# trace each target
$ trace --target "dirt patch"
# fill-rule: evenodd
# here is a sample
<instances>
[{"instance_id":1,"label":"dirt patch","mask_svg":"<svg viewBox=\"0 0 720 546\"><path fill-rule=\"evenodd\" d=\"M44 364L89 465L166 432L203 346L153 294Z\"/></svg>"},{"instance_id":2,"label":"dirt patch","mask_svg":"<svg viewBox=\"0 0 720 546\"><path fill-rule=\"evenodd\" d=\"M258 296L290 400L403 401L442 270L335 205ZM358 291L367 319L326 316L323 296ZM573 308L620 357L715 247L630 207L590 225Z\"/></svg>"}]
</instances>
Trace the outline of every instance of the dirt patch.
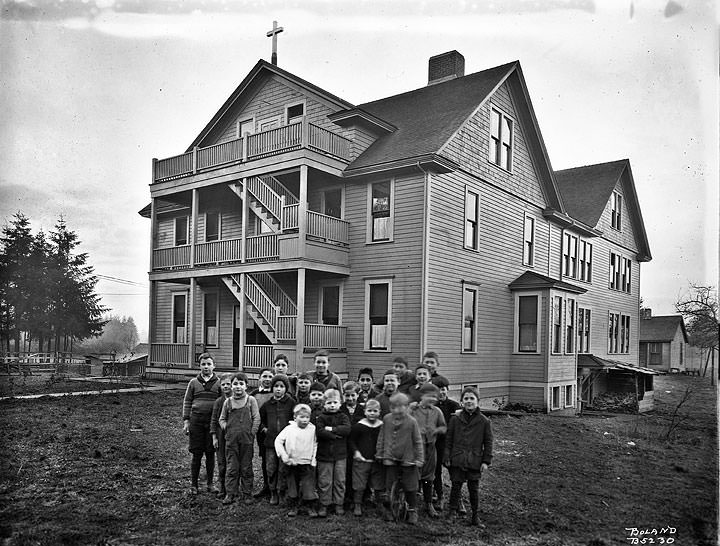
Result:
<instances>
[{"instance_id":1,"label":"dirt patch","mask_svg":"<svg viewBox=\"0 0 720 546\"><path fill-rule=\"evenodd\" d=\"M492 422L496 438L496 457L481 484L481 516L486 528L479 530L447 518L435 521L422 519L417 527L383 522L372 512L361 518L332 516L326 520L288 519L283 509L263 503L228 508L206 493L196 497L187 497L189 457L180 424L181 391L175 391L0 402L0 523L0 534L6 546L74 544L131 545L257 544L262 546L335 544L388 545L452 544L457 545L601 545L629 544L626 527L659 528L670 525L677 529L675 544L704 546L717 543L717 429L714 391L706 378L660 377L656 383L657 410L651 415L604 417L494 416ZM690 400L680 409L685 418L669 437L667 431L677 404L688 385L692 390Z\"/></svg>"},{"instance_id":2,"label":"dirt patch","mask_svg":"<svg viewBox=\"0 0 720 546\"><path fill-rule=\"evenodd\" d=\"M90 380L80 379L63 374L7 375L0 375L0 397L77 392L106 391L121 388L141 387L141 383L137 380L125 378L121 379L114 378L94 381Z\"/></svg>"}]
</instances>

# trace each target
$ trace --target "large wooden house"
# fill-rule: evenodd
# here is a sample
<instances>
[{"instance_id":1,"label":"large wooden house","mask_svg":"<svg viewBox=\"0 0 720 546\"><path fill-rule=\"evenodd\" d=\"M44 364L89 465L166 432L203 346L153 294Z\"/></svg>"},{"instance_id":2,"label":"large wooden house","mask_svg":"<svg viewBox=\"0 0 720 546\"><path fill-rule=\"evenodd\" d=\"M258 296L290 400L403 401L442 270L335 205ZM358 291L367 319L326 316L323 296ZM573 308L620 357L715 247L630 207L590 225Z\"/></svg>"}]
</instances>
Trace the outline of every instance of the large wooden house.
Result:
<instances>
[{"instance_id":1,"label":"large wooden house","mask_svg":"<svg viewBox=\"0 0 720 546\"><path fill-rule=\"evenodd\" d=\"M310 369L312 352L329 348L333 370L353 377L366 365L381 373L401 354L414 364L427 349L436 351L453 390L476 384L487 407L496 399L528 403L548 411L576 411L579 396L607 386L611 375L643 374L638 365L639 264L651 256L628 160L555 172L551 166L518 61L464 76L464 58L456 50L430 58L428 85L417 90L355 106L272 64L260 60L182 155L153 161L150 205L140 212L152 221L149 373L166 374L187 371L200 351L207 349L217 357L219 367L257 371L279 353L290 355L295 370Z\"/></svg>"}]
</instances>

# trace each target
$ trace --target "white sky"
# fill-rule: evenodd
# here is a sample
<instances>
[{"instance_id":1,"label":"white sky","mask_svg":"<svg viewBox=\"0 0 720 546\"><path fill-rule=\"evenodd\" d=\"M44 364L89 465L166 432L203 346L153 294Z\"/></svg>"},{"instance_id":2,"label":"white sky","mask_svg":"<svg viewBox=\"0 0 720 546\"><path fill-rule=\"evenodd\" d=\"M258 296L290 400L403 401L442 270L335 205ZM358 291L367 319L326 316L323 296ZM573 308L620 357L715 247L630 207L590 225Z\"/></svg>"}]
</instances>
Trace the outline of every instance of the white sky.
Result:
<instances>
[{"instance_id":1,"label":"white sky","mask_svg":"<svg viewBox=\"0 0 720 546\"><path fill-rule=\"evenodd\" d=\"M270 60L270 40L264 36L275 18L285 30L279 37L279 66L355 104L424 86L427 78L427 58L455 48L466 58L466 74L514 60L520 60L553 167L559 169L626 158L630 159L654 260L641 266L641 295L656 314L673 313L673 303L689 282L718 283L718 85L717 22L715 2L680 0L589 1L585 0L426 1L422 2L309 0L289 2L230 0L223 2L151 0L116 5L114 0L4 2L0 17L0 219L7 221L18 209L30 217L35 228L50 229L60 213L80 237L96 273L143 283L134 287L101 279L97 290L114 313L133 316L144 340L147 332L147 274L149 259L149 221L136 213L149 202L151 158L181 154L260 57Z\"/></svg>"}]
</instances>

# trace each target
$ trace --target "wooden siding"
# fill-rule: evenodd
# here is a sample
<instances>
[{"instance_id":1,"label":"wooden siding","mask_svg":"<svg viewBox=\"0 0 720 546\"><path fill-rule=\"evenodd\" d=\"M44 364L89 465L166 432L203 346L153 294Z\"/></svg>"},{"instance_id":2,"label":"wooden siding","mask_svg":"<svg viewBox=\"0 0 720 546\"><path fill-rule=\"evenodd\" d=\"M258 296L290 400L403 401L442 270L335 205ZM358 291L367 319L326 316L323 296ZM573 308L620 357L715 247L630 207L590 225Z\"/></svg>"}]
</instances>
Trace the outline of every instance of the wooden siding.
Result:
<instances>
[{"instance_id":1,"label":"wooden siding","mask_svg":"<svg viewBox=\"0 0 720 546\"><path fill-rule=\"evenodd\" d=\"M549 291L547 290L541 292L540 305L539 346L539 354L525 353L509 353L510 381L520 381L543 382L547 380L547 367L549 340ZM513 399L513 401L525 401L523 400L517 400Z\"/></svg>"},{"instance_id":2,"label":"wooden siding","mask_svg":"<svg viewBox=\"0 0 720 546\"><path fill-rule=\"evenodd\" d=\"M443 154L462 165L464 169L519 197L544 208L546 201L530 154L527 147L524 128L520 124L507 85L503 84L483 105L443 149ZM507 171L495 165L488 160L490 132L490 113L491 105L497 107L514 120L514 136L512 172Z\"/></svg>"},{"instance_id":3,"label":"wooden siding","mask_svg":"<svg viewBox=\"0 0 720 546\"><path fill-rule=\"evenodd\" d=\"M349 237L351 274L344 285L343 322L347 327L348 359L348 373L353 378L361 367L371 366L377 375L390 368L394 356L405 356L411 364L418 362L420 355L420 333L422 266L422 245L424 194L423 174L419 173L414 176L395 178L393 207L394 213L393 242L366 244L366 234L368 214L368 183L348 184L346 190L346 218L350 223ZM364 352L364 327L365 277L392 277L392 309L391 352Z\"/></svg>"},{"instance_id":4,"label":"wooden siding","mask_svg":"<svg viewBox=\"0 0 720 546\"><path fill-rule=\"evenodd\" d=\"M152 329L153 333L153 339L149 341L152 343L172 343L172 294L178 292L185 292L189 297L189 286L185 284L156 281L153 300L151 303L154 309L154 317L155 323Z\"/></svg>"},{"instance_id":5,"label":"wooden siding","mask_svg":"<svg viewBox=\"0 0 720 546\"><path fill-rule=\"evenodd\" d=\"M531 404L536 409L545 410L545 393L546 387L536 387L511 385L509 389L509 402L521 402Z\"/></svg>"},{"instance_id":6,"label":"wooden siding","mask_svg":"<svg viewBox=\"0 0 720 546\"><path fill-rule=\"evenodd\" d=\"M547 256L547 230L543 229L541 209L543 204L533 205L498 188L465 173L453 173L432 178L429 251L428 332L427 349L437 351L441 357L443 374L453 383L471 383L479 381L509 381L510 377L532 381L544 381L545 365L542 355L513 355L514 297L507 285L529 268L523 265L523 224L526 211L536 219L536 240L535 269L542 273ZM461 353L462 313L462 281L476 285L479 289L477 322L478 336L476 354ZM480 195L479 232L479 251L464 249L464 204L466 187Z\"/></svg>"},{"instance_id":7,"label":"wooden siding","mask_svg":"<svg viewBox=\"0 0 720 546\"><path fill-rule=\"evenodd\" d=\"M184 216L188 217L188 224L190 224L190 209L181 213L172 213L159 215L156 224L155 240L154 244L156 249L173 247L175 246L174 231L175 218ZM192 226L188 228L191 230Z\"/></svg>"},{"instance_id":8,"label":"wooden siding","mask_svg":"<svg viewBox=\"0 0 720 546\"><path fill-rule=\"evenodd\" d=\"M309 122L337 133L341 132L338 126L328 120L327 116L335 111L331 109L312 95L303 93L296 87L288 84L282 77L275 75L269 78L261 89L243 106L241 111L232 113L228 116L228 120L218 139L214 142L205 143L206 145L228 141L237 138L237 122L254 116L256 125L255 129L257 133L257 122L278 116L280 116L280 125L286 125L285 113L286 105L305 100L305 112Z\"/></svg>"}]
</instances>

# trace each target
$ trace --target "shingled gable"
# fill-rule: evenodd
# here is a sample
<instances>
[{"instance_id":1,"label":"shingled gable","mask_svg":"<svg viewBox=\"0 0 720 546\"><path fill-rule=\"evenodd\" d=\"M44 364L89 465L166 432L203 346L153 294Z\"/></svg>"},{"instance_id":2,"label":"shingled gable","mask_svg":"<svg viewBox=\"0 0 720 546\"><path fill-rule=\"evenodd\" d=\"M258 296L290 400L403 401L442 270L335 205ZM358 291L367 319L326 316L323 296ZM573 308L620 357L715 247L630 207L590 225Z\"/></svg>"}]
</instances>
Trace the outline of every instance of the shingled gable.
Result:
<instances>
[{"instance_id":1,"label":"shingled gable","mask_svg":"<svg viewBox=\"0 0 720 546\"><path fill-rule=\"evenodd\" d=\"M688 337L683 318L681 315L670 315L666 316L654 316L648 319L641 319L639 326L639 340L642 342L669 342L674 340L678 327L682 330L684 341L688 343Z\"/></svg>"},{"instance_id":2,"label":"shingled gable","mask_svg":"<svg viewBox=\"0 0 720 546\"><path fill-rule=\"evenodd\" d=\"M261 85L264 77L274 74L286 79L289 83L297 85L340 110L354 108L352 104L293 74L261 59L256 64L212 118L191 144L185 152L191 151L194 147L199 146L219 127L224 117L245 94L252 94L255 89Z\"/></svg>"},{"instance_id":3,"label":"shingled gable","mask_svg":"<svg viewBox=\"0 0 720 546\"><path fill-rule=\"evenodd\" d=\"M359 105L358 109L391 124L396 130L382 135L345 169L345 176L352 176L389 168L399 164L407 164L432 156L442 159L443 149L503 83L508 82L523 127L528 133L532 156L537 159L536 166L547 201L552 209L564 217L562 205L554 180L548 156L532 106L519 62L514 61L493 68L375 101Z\"/></svg>"},{"instance_id":4,"label":"shingled gable","mask_svg":"<svg viewBox=\"0 0 720 546\"><path fill-rule=\"evenodd\" d=\"M620 179L624 189L625 200L631 220L635 229L638 247L638 261L650 261L652 258L631 170L628 159L555 171L555 178L567 213L573 218L591 227L596 227L616 185Z\"/></svg>"}]
</instances>

